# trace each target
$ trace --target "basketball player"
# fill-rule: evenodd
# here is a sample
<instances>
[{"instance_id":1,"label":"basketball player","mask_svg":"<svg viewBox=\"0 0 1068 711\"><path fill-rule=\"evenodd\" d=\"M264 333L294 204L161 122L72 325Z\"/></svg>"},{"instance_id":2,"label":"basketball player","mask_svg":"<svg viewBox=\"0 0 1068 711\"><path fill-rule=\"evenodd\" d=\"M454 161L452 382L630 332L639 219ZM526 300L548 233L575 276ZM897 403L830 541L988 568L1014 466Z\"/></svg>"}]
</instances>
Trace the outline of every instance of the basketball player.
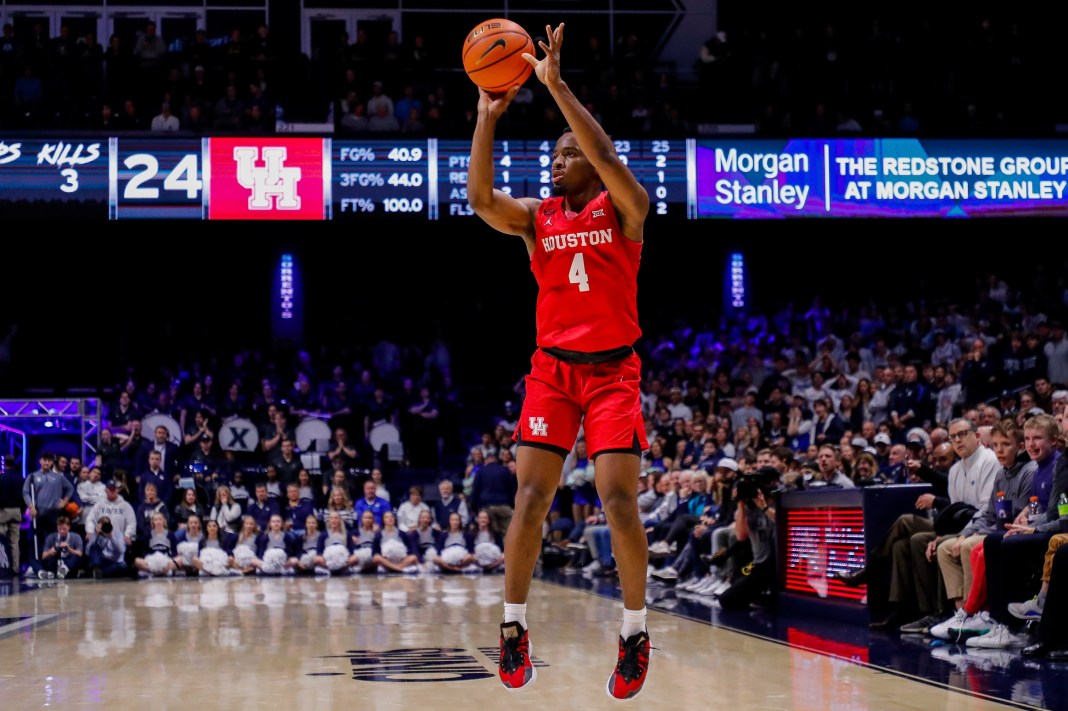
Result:
<instances>
[{"instance_id":1,"label":"basketball player","mask_svg":"<svg viewBox=\"0 0 1068 711\"><path fill-rule=\"evenodd\" d=\"M542 526L559 483L564 460L574 445L579 427L583 426L590 456L596 463L596 487L607 516L623 594L624 607L617 662L607 682L607 694L623 701L640 693L647 675L650 647L646 626L645 591L649 545L636 508L641 454L648 447L639 404L640 360L632 346L640 335L636 300L637 276L650 197L616 153L612 141L560 77L560 55L564 23L547 29L548 42L538 41L545 57L525 56L558 105L570 128L557 140L552 161L553 198L515 198L494 188L493 140L496 123L519 91L517 86L500 95L480 90L477 121L473 136L467 191L472 209L492 228L523 238L539 290L536 312L537 349L532 358L521 415L516 430L518 491L513 519L505 541L505 609L500 631L499 678L509 691L519 691L535 681L526 616L526 604L533 571L541 548Z\"/></svg>"}]
</instances>

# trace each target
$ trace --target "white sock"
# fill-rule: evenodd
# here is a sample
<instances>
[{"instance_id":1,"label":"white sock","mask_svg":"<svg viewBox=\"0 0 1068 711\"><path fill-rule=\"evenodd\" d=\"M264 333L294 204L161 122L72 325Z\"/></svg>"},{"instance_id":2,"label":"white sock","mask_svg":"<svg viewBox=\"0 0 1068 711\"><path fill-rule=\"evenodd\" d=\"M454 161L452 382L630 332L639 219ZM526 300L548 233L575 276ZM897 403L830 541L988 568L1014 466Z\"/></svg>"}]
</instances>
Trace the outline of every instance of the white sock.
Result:
<instances>
[{"instance_id":1,"label":"white sock","mask_svg":"<svg viewBox=\"0 0 1068 711\"><path fill-rule=\"evenodd\" d=\"M527 604L509 603L504 604L504 623L516 621L525 629L527 629L526 615L527 609Z\"/></svg>"},{"instance_id":2,"label":"white sock","mask_svg":"<svg viewBox=\"0 0 1068 711\"><path fill-rule=\"evenodd\" d=\"M621 632L621 637L625 640L638 633L646 630L647 607L644 607L637 611L624 609L623 614L623 620Z\"/></svg>"}]
</instances>

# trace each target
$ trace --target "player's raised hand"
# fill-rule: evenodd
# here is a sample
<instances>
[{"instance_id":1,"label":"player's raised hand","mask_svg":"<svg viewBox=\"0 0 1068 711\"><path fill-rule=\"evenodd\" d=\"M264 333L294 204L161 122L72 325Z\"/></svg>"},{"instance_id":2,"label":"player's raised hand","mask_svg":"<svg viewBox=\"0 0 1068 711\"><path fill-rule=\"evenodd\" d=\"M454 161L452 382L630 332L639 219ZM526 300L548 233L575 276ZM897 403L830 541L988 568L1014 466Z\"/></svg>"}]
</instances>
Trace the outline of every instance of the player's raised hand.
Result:
<instances>
[{"instance_id":1,"label":"player's raised hand","mask_svg":"<svg viewBox=\"0 0 1068 711\"><path fill-rule=\"evenodd\" d=\"M546 55L540 60L527 52L522 55L534 68L535 74L540 81L547 86L559 81L560 75L560 50L562 46L564 23L560 23L555 30L546 24L546 34L548 38L548 43L539 39L538 44Z\"/></svg>"},{"instance_id":2,"label":"player's raised hand","mask_svg":"<svg viewBox=\"0 0 1068 711\"><path fill-rule=\"evenodd\" d=\"M501 116L518 93L520 86L516 85L504 93L491 93L480 87L479 88L479 98L477 109L480 114L483 113L496 120Z\"/></svg>"}]
</instances>

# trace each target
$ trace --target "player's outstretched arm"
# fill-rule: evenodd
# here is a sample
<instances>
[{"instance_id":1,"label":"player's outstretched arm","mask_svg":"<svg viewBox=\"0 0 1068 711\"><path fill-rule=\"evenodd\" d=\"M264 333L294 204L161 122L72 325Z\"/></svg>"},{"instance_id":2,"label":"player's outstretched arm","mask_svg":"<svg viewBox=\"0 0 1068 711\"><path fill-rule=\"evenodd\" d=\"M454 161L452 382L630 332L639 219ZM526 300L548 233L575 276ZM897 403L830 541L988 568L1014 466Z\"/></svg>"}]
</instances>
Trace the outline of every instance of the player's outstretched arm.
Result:
<instances>
[{"instance_id":1,"label":"player's outstretched arm","mask_svg":"<svg viewBox=\"0 0 1068 711\"><path fill-rule=\"evenodd\" d=\"M493 187L494 180L493 143L495 127L498 120L519 90L517 85L504 94L491 94L480 87L477 119L472 141L470 160L468 169L467 196L469 203L476 214L491 226L504 233L521 236L528 244L528 250L533 244L533 215L540 201L528 198L517 199Z\"/></svg>"},{"instance_id":2,"label":"player's outstretched arm","mask_svg":"<svg viewBox=\"0 0 1068 711\"><path fill-rule=\"evenodd\" d=\"M650 201L647 192L629 169L619 158L609 136L563 81L560 75L560 52L563 40L564 23L560 23L555 30L546 25L547 42L539 40L538 44L546 55L540 60L529 54L522 55L534 66L535 75L549 90L574 134L583 152L594 167L612 198L625 234L634 239L641 239Z\"/></svg>"}]
</instances>

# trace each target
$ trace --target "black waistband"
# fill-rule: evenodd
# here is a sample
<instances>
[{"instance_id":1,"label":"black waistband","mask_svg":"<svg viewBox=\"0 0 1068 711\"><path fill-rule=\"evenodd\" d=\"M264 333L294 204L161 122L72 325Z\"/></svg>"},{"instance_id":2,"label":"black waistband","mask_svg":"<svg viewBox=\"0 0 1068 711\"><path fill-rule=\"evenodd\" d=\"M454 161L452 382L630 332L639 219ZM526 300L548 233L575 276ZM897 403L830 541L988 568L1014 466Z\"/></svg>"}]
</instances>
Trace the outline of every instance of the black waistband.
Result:
<instances>
[{"instance_id":1,"label":"black waistband","mask_svg":"<svg viewBox=\"0 0 1068 711\"><path fill-rule=\"evenodd\" d=\"M545 347L540 349L553 357L568 363L577 364L598 364L621 360L631 355L634 351L633 346L623 346L617 348L594 352L584 352L568 350L554 347Z\"/></svg>"}]
</instances>

